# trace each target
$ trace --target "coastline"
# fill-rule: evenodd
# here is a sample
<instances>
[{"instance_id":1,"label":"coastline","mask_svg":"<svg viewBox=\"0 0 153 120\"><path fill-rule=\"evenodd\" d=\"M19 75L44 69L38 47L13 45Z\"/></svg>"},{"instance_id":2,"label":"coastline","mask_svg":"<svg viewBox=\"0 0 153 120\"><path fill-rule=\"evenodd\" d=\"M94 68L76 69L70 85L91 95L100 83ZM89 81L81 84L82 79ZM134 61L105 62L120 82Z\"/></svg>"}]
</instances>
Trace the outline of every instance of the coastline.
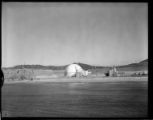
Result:
<instances>
[{"instance_id":1,"label":"coastline","mask_svg":"<svg viewBox=\"0 0 153 120\"><path fill-rule=\"evenodd\" d=\"M13 81L9 80L11 81L6 80L5 79L4 84L8 84L19 83L37 83L52 82L56 82L61 83L66 82L75 83L80 82L78 83L87 82L94 82L92 83L97 82L117 82L132 81L138 81L136 82L143 81L148 81L148 76L146 77L99 77L91 78L93 77L81 78L48 78L44 79L30 80L23 80L21 81L17 80Z\"/></svg>"}]
</instances>

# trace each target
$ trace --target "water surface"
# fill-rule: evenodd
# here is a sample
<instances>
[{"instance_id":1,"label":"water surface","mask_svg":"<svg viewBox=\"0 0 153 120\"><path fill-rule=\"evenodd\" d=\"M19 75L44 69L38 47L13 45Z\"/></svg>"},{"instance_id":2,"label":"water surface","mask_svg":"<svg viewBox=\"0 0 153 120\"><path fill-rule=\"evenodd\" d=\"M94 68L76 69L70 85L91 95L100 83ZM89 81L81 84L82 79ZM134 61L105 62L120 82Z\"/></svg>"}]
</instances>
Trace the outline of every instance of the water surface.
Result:
<instances>
[{"instance_id":1,"label":"water surface","mask_svg":"<svg viewBox=\"0 0 153 120\"><path fill-rule=\"evenodd\" d=\"M49 82L43 83L23 83L5 84L2 89L2 108L3 116L12 117L143 117L147 116L147 101L148 95L147 86L147 82L142 81L140 82L133 82L115 82L87 83L53 83Z\"/></svg>"}]
</instances>

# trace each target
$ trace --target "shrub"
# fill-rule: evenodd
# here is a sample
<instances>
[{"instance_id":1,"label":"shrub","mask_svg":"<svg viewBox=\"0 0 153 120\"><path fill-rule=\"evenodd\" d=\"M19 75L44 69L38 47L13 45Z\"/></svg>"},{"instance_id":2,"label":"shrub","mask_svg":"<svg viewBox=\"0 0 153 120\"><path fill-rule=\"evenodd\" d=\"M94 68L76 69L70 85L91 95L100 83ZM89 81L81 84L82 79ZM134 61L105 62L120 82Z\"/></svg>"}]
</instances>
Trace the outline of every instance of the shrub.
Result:
<instances>
[{"instance_id":1,"label":"shrub","mask_svg":"<svg viewBox=\"0 0 153 120\"><path fill-rule=\"evenodd\" d=\"M20 75L19 78L19 80L24 80L28 78L24 75Z\"/></svg>"},{"instance_id":2,"label":"shrub","mask_svg":"<svg viewBox=\"0 0 153 120\"><path fill-rule=\"evenodd\" d=\"M15 74L10 75L7 79L16 80L18 79L18 76Z\"/></svg>"},{"instance_id":3,"label":"shrub","mask_svg":"<svg viewBox=\"0 0 153 120\"><path fill-rule=\"evenodd\" d=\"M29 80L33 80L34 76L34 74L31 70L27 69L22 70L24 69L21 69L17 70L11 70L11 72L7 73L4 74L5 79L18 80L26 80L24 79Z\"/></svg>"}]
</instances>

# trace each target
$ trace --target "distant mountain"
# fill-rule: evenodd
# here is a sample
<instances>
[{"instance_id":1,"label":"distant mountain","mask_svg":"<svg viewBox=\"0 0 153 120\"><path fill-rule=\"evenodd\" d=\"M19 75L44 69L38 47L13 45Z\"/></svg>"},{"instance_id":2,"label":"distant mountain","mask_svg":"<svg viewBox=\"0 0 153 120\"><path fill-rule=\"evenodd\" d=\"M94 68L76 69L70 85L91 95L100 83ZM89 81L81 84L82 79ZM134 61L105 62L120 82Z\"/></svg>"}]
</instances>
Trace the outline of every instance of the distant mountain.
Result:
<instances>
[{"instance_id":1,"label":"distant mountain","mask_svg":"<svg viewBox=\"0 0 153 120\"><path fill-rule=\"evenodd\" d=\"M118 69L116 70L123 71L137 71L144 70L148 70L148 59L144 60L138 63L134 63L126 65L119 66L115 67ZM47 69L56 70L64 70L67 66L68 65L58 66L51 66L35 65L16 65L18 66L10 67L9 68L10 69L20 69L24 68L33 69L40 69L49 70ZM94 66L82 63L75 63L78 64L85 70L92 69L96 69L94 68L99 69L106 71L104 70L108 70L112 67L97 66ZM7 69L7 68L3 68L3 69Z\"/></svg>"},{"instance_id":2,"label":"distant mountain","mask_svg":"<svg viewBox=\"0 0 153 120\"><path fill-rule=\"evenodd\" d=\"M148 70L148 59L142 61L138 63L127 64L129 65L118 66L118 69L121 70L125 71L123 70L127 71L125 70L131 71L135 71Z\"/></svg>"},{"instance_id":3,"label":"distant mountain","mask_svg":"<svg viewBox=\"0 0 153 120\"><path fill-rule=\"evenodd\" d=\"M139 64L144 65L148 65L148 59L144 60L140 62L139 63Z\"/></svg>"},{"instance_id":4,"label":"distant mountain","mask_svg":"<svg viewBox=\"0 0 153 120\"><path fill-rule=\"evenodd\" d=\"M30 69L42 69L47 70L48 69L57 70L61 70L65 69L66 65L64 66L50 66L36 65L19 65L9 68L12 69L21 69L25 68Z\"/></svg>"},{"instance_id":5,"label":"distant mountain","mask_svg":"<svg viewBox=\"0 0 153 120\"><path fill-rule=\"evenodd\" d=\"M16 65L18 66L10 67L10 69L20 69L24 68L33 69L45 69L43 70L47 69L58 70L63 70L69 65L59 66L50 66L36 65ZM100 66L94 66L82 63L74 63L79 65L85 70L96 68L104 68Z\"/></svg>"}]
</instances>

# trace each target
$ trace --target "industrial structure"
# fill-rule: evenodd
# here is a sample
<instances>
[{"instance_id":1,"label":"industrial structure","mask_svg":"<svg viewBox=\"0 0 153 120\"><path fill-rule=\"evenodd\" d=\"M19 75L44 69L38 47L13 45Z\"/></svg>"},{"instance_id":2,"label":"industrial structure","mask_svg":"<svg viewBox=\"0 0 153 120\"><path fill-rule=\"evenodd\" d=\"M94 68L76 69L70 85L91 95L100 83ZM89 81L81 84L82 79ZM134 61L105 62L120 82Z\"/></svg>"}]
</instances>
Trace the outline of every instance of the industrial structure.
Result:
<instances>
[{"instance_id":1,"label":"industrial structure","mask_svg":"<svg viewBox=\"0 0 153 120\"><path fill-rule=\"evenodd\" d=\"M70 77L75 77L88 76L91 72L84 70L83 69L80 65L76 64L71 64L67 66L65 72L65 76Z\"/></svg>"}]
</instances>

